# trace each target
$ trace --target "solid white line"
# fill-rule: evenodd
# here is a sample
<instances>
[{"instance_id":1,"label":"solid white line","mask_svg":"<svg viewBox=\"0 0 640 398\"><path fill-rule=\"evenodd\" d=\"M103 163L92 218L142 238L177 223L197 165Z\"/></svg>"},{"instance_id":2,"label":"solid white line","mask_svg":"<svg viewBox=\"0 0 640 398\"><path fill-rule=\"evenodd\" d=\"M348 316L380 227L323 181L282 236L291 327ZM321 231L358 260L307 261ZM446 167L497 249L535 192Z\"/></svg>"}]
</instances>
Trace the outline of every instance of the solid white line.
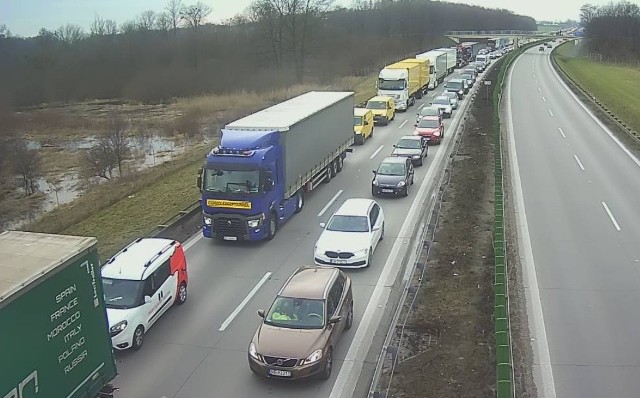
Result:
<instances>
[{"instance_id":1,"label":"solid white line","mask_svg":"<svg viewBox=\"0 0 640 398\"><path fill-rule=\"evenodd\" d=\"M542 98L543 102L546 102L546 99L543 95Z\"/></svg>"},{"instance_id":2,"label":"solid white line","mask_svg":"<svg viewBox=\"0 0 640 398\"><path fill-rule=\"evenodd\" d=\"M579 158L575 153L574 156L574 157L576 161L578 164L578 165L582 171L585 171L585 169L582 163Z\"/></svg>"},{"instance_id":3,"label":"solid white line","mask_svg":"<svg viewBox=\"0 0 640 398\"><path fill-rule=\"evenodd\" d=\"M563 129L559 127L558 129L563 138L566 138L566 136L563 131Z\"/></svg>"},{"instance_id":4,"label":"solid white line","mask_svg":"<svg viewBox=\"0 0 640 398\"><path fill-rule=\"evenodd\" d=\"M422 109L425 105L424 103L422 104L418 107L418 110Z\"/></svg>"},{"instance_id":5,"label":"solid white line","mask_svg":"<svg viewBox=\"0 0 640 398\"><path fill-rule=\"evenodd\" d=\"M615 218L607 205L604 201L600 203L603 205L603 206L615 228L619 231L621 231L621 229Z\"/></svg>"},{"instance_id":6,"label":"solid white line","mask_svg":"<svg viewBox=\"0 0 640 398\"><path fill-rule=\"evenodd\" d=\"M372 159L381 151L384 146L385 145L380 145L376 151L370 156L370 159Z\"/></svg>"},{"instance_id":7,"label":"solid white line","mask_svg":"<svg viewBox=\"0 0 640 398\"><path fill-rule=\"evenodd\" d=\"M603 124L587 107L573 92L567 85L552 66L550 57L549 55L548 62L550 67L557 79L565 89L583 109L610 137L629 157L639 168L640 166L640 160L625 147L616 136L612 133L610 129Z\"/></svg>"},{"instance_id":8,"label":"solid white line","mask_svg":"<svg viewBox=\"0 0 640 398\"><path fill-rule=\"evenodd\" d=\"M189 250L193 245L199 241L204 237L201 230L199 233L198 233L189 240L183 244L183 247L185 251Z\"/></svg>"},{"instance_id":9,"label":"solid white line","mask_svg":"<svg viewBox=\"0 0 640 398\"><path fill-rule=\"evenodd\" d=\"M552 109L549 109L549 113L553 118L554 115L552 111L550 110Z\"/></svg>"},{"instance_id":10,"label":"solid white line","mask_svg":"<svg viewBox=\"0 0 640 398\"><path fill-rule=\"evenodd\" d=\"M401 123L401 124L398 128L400 129L405 126L408 121L409 120L405 120L405 121Z\"/></svg>"},{"instance_id":11,"label":"solid white line","mask_svg":"<svg viewBox=\"0 0 640 398\"><path fill-rule=\"evenodd\" d=\"M513 121L512 104L512 75L516 65L521 58L519 57L514 63L509 71L508 86L507 92L508 96L507 106L508 120L509 153L511 161L514 184L513 190L517 199L515 204L516 216L519 222L520 237L522 241L523 258L525 269L525 274L530 288L531 304L533 323L531 333L535 339L542 381L538 391L542 392L544 398L557 398L548 342L537 277L527 218L516 150Z\"/></svg>"},{"instance_id":12,"label":"solid white line","mask_svg":"<svg viewBox=\"0 0 640 398\"><path fill-rule=\"evenodd\" d=\"M343 190L339 190L332 198L317 215L319 217L321 217L336 200L343 192Z\"/></svg>"},{"instance_id":13,"label":"solid white line","mask_svg":"<svg viewBox=\"0 0 640 398\"><path fill-rule=\"evenodd\" d=\"M272 274L272 272L266 272L262 278L254 287L245 298L223 323L219 329L220 332L224 331L257 292L261 286L265 283Z\"/></svg>"}]
</instances>

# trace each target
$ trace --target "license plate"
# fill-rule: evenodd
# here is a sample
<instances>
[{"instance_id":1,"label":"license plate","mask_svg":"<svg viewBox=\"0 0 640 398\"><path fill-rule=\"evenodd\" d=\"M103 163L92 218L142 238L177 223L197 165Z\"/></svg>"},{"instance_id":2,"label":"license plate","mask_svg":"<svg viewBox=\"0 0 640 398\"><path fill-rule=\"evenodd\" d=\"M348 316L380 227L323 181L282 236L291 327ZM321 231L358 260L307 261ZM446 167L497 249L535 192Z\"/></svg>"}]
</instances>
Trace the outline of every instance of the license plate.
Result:
<instances>
[{"instance_id":1,"label":"license plate","mask_svg":"<svg viewBox=\"0 0 640 398\"><path fill-rule=\"evenodd\" d=\"M269 374L273 376L284 377L291 377L291 371L282 370L274 369L270 369L269 372Z\"/></svg>"},{"instance_id":2,"label":"license plate","mask_svg":"<svg viewBox=\"0 0 640 398\"><path fill-rule=\"evenodd\" d=\"M385 193L392 193L395 192L391 189L382 189L382 192Z\"/></svg>"},{"instance_id":3,"label":"license plate","mask_svg":"<svg viewBox=\"0 0 640 398\"><path fill-rule=\"evenodd\" d=\"M336 260L332 259L329 261L333 264L345 264L348 262L345 260Z\"/></svg>"},{"instance_id":4,"label":"license plate","mask_svg":"<svg viewBox=\"0 0 640 398\"><path fill-rule=\"evenodd\" d=\"M234 236L225 236L224 235L223 240L230 241L237 241L238 238Z\"/></svg>"}]
</instances>

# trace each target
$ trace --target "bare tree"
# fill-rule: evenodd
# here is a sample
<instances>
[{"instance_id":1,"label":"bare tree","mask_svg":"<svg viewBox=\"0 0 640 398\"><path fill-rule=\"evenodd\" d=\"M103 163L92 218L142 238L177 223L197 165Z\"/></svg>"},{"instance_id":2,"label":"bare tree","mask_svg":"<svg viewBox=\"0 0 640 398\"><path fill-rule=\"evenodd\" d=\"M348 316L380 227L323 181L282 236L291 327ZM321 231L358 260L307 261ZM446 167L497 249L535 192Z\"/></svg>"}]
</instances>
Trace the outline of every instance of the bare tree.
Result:
<instances>
[{"instance_id":1,"label":"bare tree","mask_svg":"<svg viewBox=\"0 0 640 398\"><path fill-rule=\"evenodd\" d=\"M67 24L58 28L55 32L56 37L62 42L68 45L72 45L80 41L86 37L83 28L78 25L72 24Z\"/></svg>"},{"instance_id":2,"label":"bare tree","mask_svg":"<svg viewBox=\"0 0 640 398\"><path fill-rule=\"evenodd\" d=\"M109 180L113 177L113 171L116 166L114 158L111 150L109 141L104 137L93 147L85 154L85 167L84 172L87 177L91 177L95 176Z\"/></svg>"},{"instance_id":3,"label":"bare tree","mask_svg":"<svg viewBox=\"0 0 640 398\"><path fill-rule=\"evenodd\" d=\"M20 139L13 142L11 146L11 155L10 160L13 171L21 177L23 187L26 195L30 195L36 192L38 187L37 182L37 178L40 172L40 160L38 151L34 149L29 148L27 140Z\"/></svg>"},{"instance_id":4,"label":"bare tree","mask_svg":"<svg viewBox=\"0 0 640 398\"><path fill-rule=\"evenodd\" d=\"M154 29L156 22L156 13L152 10L147 10L142 12L138 18L138 25L140 31L149 31Z\"/></svg>"},{"instance_id":5,"label":"bare tree","mask_svg":"<svg viewBox=\"0 0 640 398\"><path fill-rule=\"evenodd\" d=\"M196 4L185 7L181 13L181 17L187 24L189 26L197 29L212 11L210 7L199 0Z\"/></svg>"},{"instance_id":6,"label":"bare tree","mask_svg":"<svg viewBox=\"0 0 640 398\"><path fill-rule=\"evenodd\" d=\"M157 15L155 27L158 30L167 32L172 27L171 24L171 19L167 13L165 12L164 12Z\"/></svg>"},{"instance_id":7,"label":"bare tree","mask_svg":"<svg viewBox=\"0 0 640 398\"><path fill-rule=\"evenodd\" d=\"M131 152L127 133L128 123L125 119L118 115L111 116L109 123L109 130L107 131L106 138L108 142L110 150L118 168L119 176L122 176L122 167L123 161L127 159L130 156Z\"/></svg>"},{"instance_id":8,"label":"bare tree","mask_svg":"<svg viewBox=\"0 0 640 398\"><path fill-rule=\"evenodd\" d=\"M169 17L170 25L175 35L182 19L182 15L183 7L181 0L170 0L165 9L167 16Z\"/></svg>"},{"instance_id":9,"label":"bare tree","mask_svg":"<svg viewBox=\"0 0 640 398\"><path fill-rule=\"evenodd\" d=\"M63 190L62 180L60 176L58 175L53 175L46 177L46 181L51 191L55 194L56 204L58 206L60 206L59 196L59 192Z\"/></svg>"},{"instance_id":10,"label":"bare tree","mask_svg":"<svg viewBox=\"0 0 640 398\"><path fill-rule=\"evenodd\" d=\"M115 35L117 32L117 25L115 21L110 19L104 19L97 14L95 14L94 19L90 26L90 36L96 36Z\"/></svg>"},{"instance_id":11,"label":"bare tree","mask_svg":"<svg viewBox=\"0 0 640 398\"><path fill-rule=\"evenodd\" d=\"M596 6L589 4L584 4L580 9L580 22L582 26L585 26L595 17L598 10Z\"/></svg>"},{"instance_id":12,"label":"bare tree","mask_svg":"<svg viewBox=\"0 0 640 398\"><path fill-rule=\"evenodd\" d=\"M133 21L129 20L131 21L126 21L121 24L120 27L120 32L123 34L129 34L138 31L139 26L137 22Z\"/></svg>"},{"instance_id":13,"label":"bare tree","mask_svg":"<svg viewBox=\"0 0 640 398\"><path fill-rule=\"evenodd\" d=\"M4 24L0 24L0 38L7 38L11 37L11 33L8 27Z\"/></svg>"}]
</instances>

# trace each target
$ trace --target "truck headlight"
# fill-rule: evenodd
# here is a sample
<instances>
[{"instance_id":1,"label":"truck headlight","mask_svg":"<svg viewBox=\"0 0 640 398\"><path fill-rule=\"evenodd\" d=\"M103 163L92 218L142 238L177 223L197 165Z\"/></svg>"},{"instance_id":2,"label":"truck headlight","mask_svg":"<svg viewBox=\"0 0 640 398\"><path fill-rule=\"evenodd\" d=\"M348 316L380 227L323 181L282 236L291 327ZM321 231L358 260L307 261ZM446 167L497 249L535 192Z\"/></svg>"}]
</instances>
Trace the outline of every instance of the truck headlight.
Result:
<instances>
[{"instance_id":1,"label":"truck headlight","mask_svg":"<svg viewBox=\"0 0 640 398\"><path fill-rule=\"evenodd\" d=\"M401 181L397 184L397 188L398 186L399 188L405 186L405 181Z\"/></svg>"},{"instance_id":2,"label":"truck headlight","mask_svg":"<svg viewBox=\"0 0 640 398\"><path fill-rule=\"evenodd\" d=\"M305 360L305 364L309 364L314 363L320 360L322 357L323 356L322 349L318 349L308 356Z\"/></svg>"},{"instance_id":3,"label":"truck headlight","mask_svg":"<svg viewBox=\"0 0 640 398\"><path fill-rule=\"evenodd\" d=\"M110 327L110 329L109 329L111 333L119 333L126 329L128 322L125 320L123 320Z\"/></svg>"},{"instance_id":4,"label":"truck headlight","mask_svg":"<svg viewBox=\"0 0 640 398\"><path fill-rule=\"evenodd\" d=\"M263 223L265 218L264 215L264 213L261 213L259 218L255 219L248 220L247 223L249 228L256 228L260 227Z\"/></svg>"},{"instance_id":5,"label":"truck headlight","mask_svg":"<svg viewBox=\"0 0 640 398\"><path fill-rule=\"evenodd\" d=\"M206 217L205 215L204 220L204 224L207 225L211 225L212 223L212 219L210 217Z\"/></svg>"}]
</instances>

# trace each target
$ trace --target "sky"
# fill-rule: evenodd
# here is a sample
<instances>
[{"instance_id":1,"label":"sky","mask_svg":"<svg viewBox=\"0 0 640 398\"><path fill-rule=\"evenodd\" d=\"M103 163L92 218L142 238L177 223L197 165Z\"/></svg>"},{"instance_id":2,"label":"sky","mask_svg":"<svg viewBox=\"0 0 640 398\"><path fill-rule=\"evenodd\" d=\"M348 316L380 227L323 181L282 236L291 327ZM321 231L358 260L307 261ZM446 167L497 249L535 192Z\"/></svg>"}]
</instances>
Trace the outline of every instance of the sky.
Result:
<instances>
[{"instance_id":1,"label":"sky","mask_svg":"<svg viewBox=\"0 0 640 398\"><path fill-rule=\"evenodd\" d=\"M53 30L67 23L78 24L87 30L96 13L105 19L112 19L119 23L132 19L145 10L162 11L168 0L0 0L0 25L5 23L14 35L35 36L42 27ZM490 8L502 8L511 10L518 14L527 15L539 20L555 20L578 19L580 7L586 3L599 5L607 3L611 0L455 0L451 2L472 4ZM253 0L201 0L214 10L208 18L208 22L221 22L243 11ZM352 0L336 0L336 4L347 6L352 5ZM183 0L183 4L192 4L198 0Z\"/></svg>"}]
</instances>

